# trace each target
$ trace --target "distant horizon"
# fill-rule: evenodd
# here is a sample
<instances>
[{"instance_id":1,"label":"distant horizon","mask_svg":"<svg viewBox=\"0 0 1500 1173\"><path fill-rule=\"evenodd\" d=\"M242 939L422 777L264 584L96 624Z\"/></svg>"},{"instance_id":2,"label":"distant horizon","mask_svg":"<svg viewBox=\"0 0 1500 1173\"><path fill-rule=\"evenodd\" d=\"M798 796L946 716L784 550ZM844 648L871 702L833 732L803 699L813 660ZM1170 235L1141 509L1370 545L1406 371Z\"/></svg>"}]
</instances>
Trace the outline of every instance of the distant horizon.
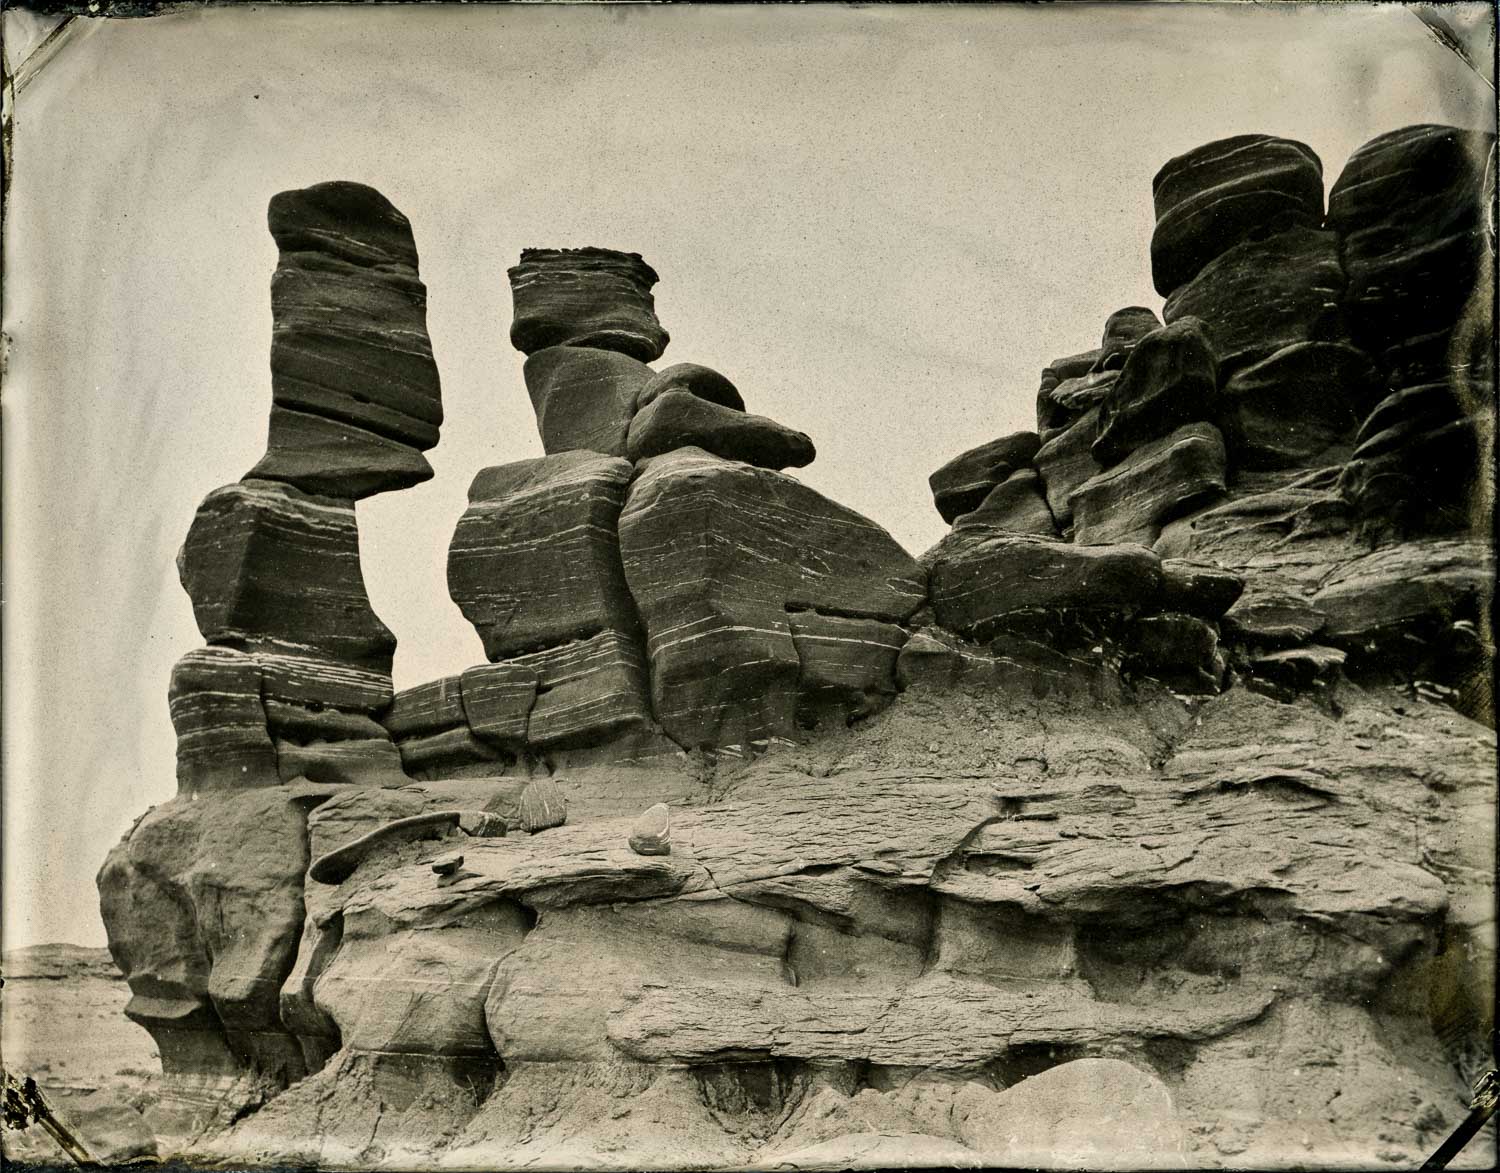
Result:
<instances>
[{"instance_id":1,"label":"distant horizon","mask_svg":"<svg viewBox=\"0 0 1500 1173\"><path fill-rule=\"evenodd\" d=\"M1493 92L1400 5L1170 5L933 8L621 6L195 8L142 20L90 20L18 95L5 255L5 605L3 950L46 944L103 947L94 878L107 851L140 814L176 793L166 687L172 664L202 643L172 561L203 495L244 475L264 451L269 397L270 278L278 255L264 222L274 192L341 177L374 185L412 221L447 415L429 483L360 504L361 557L373 609L399 637L394 680L402 689L484 661L478 638L446 595L444 556L471 478L483 467L542 455L509 329L507 270L523 248L591 244L640 253L658 272L657 313L673 340L657 366L700 361L735 381L750 410L810 434L820 455L797 479L881 524L914 555L947 532L928 495L926 475L962 451L1005 433L1032 430L1038 374L1053 359L1097 346L1106 316L1125 305L1163 306L1150 281L1151 178L1167 159L1214 139L1258 131L1306 141L1324 161L1325 191L1360 144L1406 124L1435 121L1493 131ZM1449 19L1491 11L1456 5Z\"/></svg>"}]
</instances>

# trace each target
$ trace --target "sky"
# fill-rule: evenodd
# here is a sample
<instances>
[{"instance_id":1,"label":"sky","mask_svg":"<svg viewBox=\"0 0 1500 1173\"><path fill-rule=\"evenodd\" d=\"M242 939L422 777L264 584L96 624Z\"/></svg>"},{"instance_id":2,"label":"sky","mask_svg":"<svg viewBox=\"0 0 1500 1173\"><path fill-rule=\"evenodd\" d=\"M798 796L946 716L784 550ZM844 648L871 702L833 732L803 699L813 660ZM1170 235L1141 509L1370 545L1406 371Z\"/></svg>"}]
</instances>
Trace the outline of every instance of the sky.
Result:
<instances>
[{"instance_id":1,"label":"sky","mask_svg":"<svg viewBox=\"0 0 1500 1173\"><path fill-rule=\"evenodd\" d=\"M478 469L542 454L509 331L507 270L524 247L601 246L639 252L660 272L656 310L673 339L662 361L707 363L735 381L750 409L811 434L820 454L798 479L883 524L914 554L942 536L926 475L963 449L1032 426L1039 371L1053 358L1096 346L1105 316L1126 304L1162 305L1150 284L1151 177L1168 158L1214 138L1260 131L1301 139L1320 153L1329 184L1354 148L1384 130L1427 120L1493 129L1493 93L1399 5L1138 5L1035 7L443 7L198 9L146 20L85 20L17 97L4 270L4 897L0 944L104 943L93 879L108 850L141 812L174 796L174 741L165 698L172 663L201 643L173 559L203 495L242 476L263 453L269 405L270 277L277 259L264 211L274 192L336 178L373 184L409 216L418 246L446 414L431 483L359 503L363 567L373 607L399 638L394 682L404 688L483 661L479 640L446 595L445 550ZM9 11L5 29L20 46L37 28ZM1483 4L1449 18L1483 20Z\"/></svg>"}]
</instances>

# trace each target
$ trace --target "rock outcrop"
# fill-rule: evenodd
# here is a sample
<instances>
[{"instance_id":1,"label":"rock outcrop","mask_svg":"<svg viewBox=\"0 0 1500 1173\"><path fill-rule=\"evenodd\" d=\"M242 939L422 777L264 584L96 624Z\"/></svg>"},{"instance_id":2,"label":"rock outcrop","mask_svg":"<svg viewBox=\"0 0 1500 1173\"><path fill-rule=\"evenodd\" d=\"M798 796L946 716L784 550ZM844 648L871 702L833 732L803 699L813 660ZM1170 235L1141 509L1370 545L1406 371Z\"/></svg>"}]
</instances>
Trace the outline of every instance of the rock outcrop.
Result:
<instances>
[{"instance_id":1,"label":"rock outcrop","mask_svg":"<svg viewBox=\"0 0 1500 1173\"><path fill-rule=\"evenodd\" d=\"M524 379L547 455L479 470L448 550L448 590L482 640L485 662L394 692L392 636L371 610L359 566L354 497L401 481L330 457L319 481L254 475L209 495L188 533L180 568L207 646L183 656L169 686L182 793L132 826L98 876L112 953L132 987L127 1015L151 1032L198 1159L335 1166L772 1168L909 1164L1253 1167L1416 1163L1454 1126L1494 1020L1493 548L1458 489L1489 441L1472 287L1491 262L1471 214L1438 210L1473 189L1484 136L1417 127L1363 147L1340 178L1324 225L1320 162L1300 143L1249 134L1174 158L1157 177L1153 270L1168 324L1140 305L1110 315L1098 347L1051 362L1037 391L1037 429L981 443L930 477L947 535L915 560L879 526L780 471L812 460L810 439L748 411L732 381L695 362L651 370L666 343L640 257L603 250L528 250L511 274ZM285 369L370 406L339 379L413 324L350 278L416 280L409 227L362 212L346 241L336 205L301 199L279 240L285 269L328 273L326 317L351 298L354 342L286 340ZM415 402L416 368L391 362L381 409ZM1440 290L1428 246L1463 286ZM185 1147L157 1133L163 1159Z\"/></svg>"}]
</instances>

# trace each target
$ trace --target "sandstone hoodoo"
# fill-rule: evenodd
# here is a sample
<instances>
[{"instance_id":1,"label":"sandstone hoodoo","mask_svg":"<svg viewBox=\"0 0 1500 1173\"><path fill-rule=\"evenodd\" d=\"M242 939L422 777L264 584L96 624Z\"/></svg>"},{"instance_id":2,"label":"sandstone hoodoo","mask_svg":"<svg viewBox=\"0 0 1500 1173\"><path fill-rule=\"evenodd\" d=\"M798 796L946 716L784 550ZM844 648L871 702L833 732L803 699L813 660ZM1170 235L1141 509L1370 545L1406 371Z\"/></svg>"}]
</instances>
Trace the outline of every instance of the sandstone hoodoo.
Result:
<instances>
[{"instance_id":1,"label":"sandstone hoodoo","mask_svg":"<svg viewBox=\"0 0 1500 1173\"><path fill-rule=\"evenodd\" d=\"M181 795L144 815L109 855L98 881L112 952L164 1064L155 1151L224 1161L471 1168L664 1166L706 1168L1060 1163L1232 1167L1419 1162L1463 1114L1475 1045L1494 1025L1493 552L1454 487L1487 451L1489 366L1472 359L1474 277L1492 263L1471 212L1435 213L1474 187L1479 135L1422 126L1377 139L1352 158L1323 217L1321 164L1305 145L1258 134L1212 143L1171 160L1157 177L1152 269L1166 312L1133 305L1109 315L1095 347L1050 362L1036 394L1036 428L979 442L933 472L928 488L950 530L918 559L878 525L783 472L813 460L808 436L748 411L739 387L708 365L652 367L666 345L645 260L605 249L527 250L512 273L515 342L545 455L477 470L448 548L448 594L479 635L485 660L394 692L393 636L373 613L360 568L354 499L411 481L374 446L348 453L305 430L250 477L209 494L188 532L179 567L207 647L185 651L169 683ZM277 198L276 411L366 431L416 458L436 437L436 376L421 333L411 227L368 189L323 185Z\"/></svg>"}]
</instances>

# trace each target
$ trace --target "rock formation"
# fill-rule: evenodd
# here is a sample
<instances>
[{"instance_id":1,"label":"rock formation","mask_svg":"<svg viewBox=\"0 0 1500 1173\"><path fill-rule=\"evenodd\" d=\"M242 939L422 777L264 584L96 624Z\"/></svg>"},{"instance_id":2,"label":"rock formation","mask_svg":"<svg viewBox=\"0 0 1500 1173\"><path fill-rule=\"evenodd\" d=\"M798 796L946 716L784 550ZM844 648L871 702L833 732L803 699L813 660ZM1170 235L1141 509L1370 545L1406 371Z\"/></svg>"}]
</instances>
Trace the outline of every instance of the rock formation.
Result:
<instances>
[{"instance_id":1,"label":"rock formation","mask_svg":"<svg viewBox=\"0 0 1500 1173\"><path fill-rule=\"evenodd\" d=\"M656 275L638 256L601 250L527 250L512 273L515 342L546 455L478 471L448 550L449 595L479 633L487 662L393 693L390 634L371 611L360 574L353 498L403 482L366 450L347 462L304 445L298 479L257 471L207 498L184 545L181 572L207 645L182 658L169 688L183 794L133 826L100 872L101 906L136 1019L152 1031L194 1155L226 1161L469 1168L961 1165L1411 1163L1462 1117L1466 1077L1494 1020L1493 556L1456 492L1487 438L1472 286L1491 264L1473 207L1480 135L1414 127L1356 152L1323 214L1321 164L1303 144L1250 134L1172 159L1157 177L1153 272L1166 312L1132 305L1109 316L1098 345L1045 367L1035 429L979 443L933 472L929 488L951 530L918 560L877 525L781 472L813 459L807 436L749 412L732 380L693 362L652 370L667 341L650 299ZM419 419L416 368L391 362L378 397L344 384L355 353L413 328L409 298L382 318L375 293L416 281L409 229L382 200L302 195L272 201L284 272L331 273L320 336L288 330L276 409L323 415L418 450L419 428L379 430L370 403Z\"/></svg>"}]
</instances>

